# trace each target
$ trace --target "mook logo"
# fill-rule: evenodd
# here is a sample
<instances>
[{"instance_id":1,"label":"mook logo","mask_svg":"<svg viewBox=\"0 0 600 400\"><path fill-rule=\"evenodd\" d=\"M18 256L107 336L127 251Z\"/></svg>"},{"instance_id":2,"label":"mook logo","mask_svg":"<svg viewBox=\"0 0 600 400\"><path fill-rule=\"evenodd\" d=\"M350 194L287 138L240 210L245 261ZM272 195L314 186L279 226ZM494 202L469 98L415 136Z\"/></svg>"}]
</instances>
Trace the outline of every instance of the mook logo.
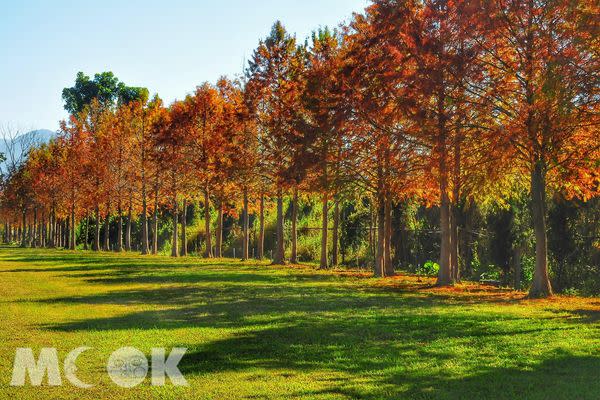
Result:
<instances>
[{"instance_id":1,"label":"mook logo","mask_svg":"<svg viewBox=\"0 0 600 400\"><path fill-rule=\"evenodd\" d=\"M151 385L156 386L165 386L167 375L174 386L187 386L188 383L177 366L185 354L187 348L173 348L167 357L165 348L153 348L151 354L151 361L150 365L145 354L136 348L132 347L123 347L113 352L109 357L106 368L108 375L115 384L124 388L134 388L143 382L151 371ZM14 359L11 386L25 386L28 376L31 386L41 386L46 376L48 385L53 386L61 386L63 382L60 370L58 353L55 348L42 348L36 361L32 348L17 348ZM74 386L86 389L93 388L93 384L84 382L77 377L77 358L92 347L80 347L71 351L65 358L63 364L64 377Z\"/></svg>"}]
</instances>

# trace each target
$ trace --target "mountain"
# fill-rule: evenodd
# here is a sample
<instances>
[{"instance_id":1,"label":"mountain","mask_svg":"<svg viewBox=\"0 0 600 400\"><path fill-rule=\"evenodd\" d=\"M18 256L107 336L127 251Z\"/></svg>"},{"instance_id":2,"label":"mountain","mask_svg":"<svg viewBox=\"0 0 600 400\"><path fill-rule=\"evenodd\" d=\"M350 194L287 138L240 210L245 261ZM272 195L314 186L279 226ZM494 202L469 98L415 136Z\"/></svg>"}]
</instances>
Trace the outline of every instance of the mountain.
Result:
<instances>
[{"instance_id":1,"label":"mountain","mask_svg":"<svg viewBox=\"0 0 600 400\"><path fill-rule=\"evenodd\" d=\"M15 144L12 152L16 158L18 158L27 151L30 147L49 142L57 133L47 129L40 129L38 130L33 130L15 137L10 143L7 143L7 139L0 137L0 153L4 154L7 158L11 158L8 154L8 148L11 144ZM4 170L6 162L0 164L0 169Z\"/></svg>"},{"instance_id":2,"label":"mountain","mask_svg":"<svg viewBox=\"0 0 600 400\"><path fill-rule=\"evenodd\" d=\"M38 143L45 143L49 142L51 138L53 138L56 134L56 132L46 129L41 129L37 130L31 131L25 134L26 135L31 135L35 138L35 142Z\"/></svg>"}]
</instances>

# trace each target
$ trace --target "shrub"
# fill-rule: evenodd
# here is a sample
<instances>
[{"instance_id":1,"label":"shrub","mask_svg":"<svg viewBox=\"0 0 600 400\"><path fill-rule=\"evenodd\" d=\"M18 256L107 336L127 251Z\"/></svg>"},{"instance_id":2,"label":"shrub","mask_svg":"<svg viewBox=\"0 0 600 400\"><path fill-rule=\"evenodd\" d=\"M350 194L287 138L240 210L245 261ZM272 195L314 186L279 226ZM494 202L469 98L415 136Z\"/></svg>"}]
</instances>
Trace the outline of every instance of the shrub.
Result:
<instances>
[{"instance_id":1,"label":"shrub","mask_svg":"<svg viewBox=\"0 0 600 400\"><path fill-rule=\"evenodd\" d=\"M421 266L417 267L416 272L418 275L435 276L438 274L439 270L439 264L436 263L432 261L428 261Z\"/></svg>"}]
</instances>

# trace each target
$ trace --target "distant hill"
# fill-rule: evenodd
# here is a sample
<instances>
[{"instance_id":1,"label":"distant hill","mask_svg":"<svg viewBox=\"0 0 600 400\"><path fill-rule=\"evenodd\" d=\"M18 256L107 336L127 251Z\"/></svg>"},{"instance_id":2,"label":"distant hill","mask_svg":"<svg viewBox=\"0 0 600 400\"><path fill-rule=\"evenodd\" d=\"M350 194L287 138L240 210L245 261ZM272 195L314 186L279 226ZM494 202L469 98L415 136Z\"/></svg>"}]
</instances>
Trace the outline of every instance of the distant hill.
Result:
<instances>
[{"instance_id":1,"label":"distant hill","mask_svg":"<svg viewBox=\"0 0 600 400\"><path fill-rule=\"evenodd\" d=\"M36 142L39 143L47 143L52 138L56 135L56 132L46 129L38 129L40 130L35 130L27 133L24 135L32 135L36 138Z\"/></svg>"},{"instance_id":2,"label":"distant hill","mask_svg":"<svg viewBox=\"0 0 600 400\"><path fill-rule=\"evenodd\" d=\"M17 158L18 157L26 152L30 147L49 142L57 133L47 129L40 129L38 130L33 130L15 137L13 140L14 145L13 152ZM8 159L7 148L7 143L4 138L0 137L0 153L4 154ZM3 162L0 167L3 171L5 166Z\"/></svg>"}]
</instances>

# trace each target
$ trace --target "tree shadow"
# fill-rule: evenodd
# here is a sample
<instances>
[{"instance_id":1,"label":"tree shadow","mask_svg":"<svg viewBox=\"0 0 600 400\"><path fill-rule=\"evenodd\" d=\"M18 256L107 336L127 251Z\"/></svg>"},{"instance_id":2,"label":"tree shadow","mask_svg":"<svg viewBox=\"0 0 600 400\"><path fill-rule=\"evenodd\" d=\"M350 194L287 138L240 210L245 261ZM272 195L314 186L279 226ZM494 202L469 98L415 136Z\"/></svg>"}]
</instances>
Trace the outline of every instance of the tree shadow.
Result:
<instances>
[{"instance_id":1,"label":"tree shadow","mask_svg":"<svg viewBox=\"0 0 600 400\"><path fill-rule=\"evenodd\" d=\"M500 332L489 332L484 327L483 321L470 321L449 316L441 321L410 317L395 317L379 318L375 321L354 318L338 319L332 322L317 318L294 325L289 325L250 332L191 348L182 361L181 370L186 375L200 375L230 371L266 370L269 377L273 371L286 371L290 374L310 373L316 376L323 371L341 373L344 378L335 378L323 383L325 390L297 392L294 396L312 398L327 394L341 395L346 398L375 399L422 398L459 399L485 398L502 399L527 398L541 399L556 398L572 398L573 390L569 375L574 373L581 384L594 383L593 389L581 398L597 398L599 358L543 354L541 358L550 357L537 365L530 365L519 368L487 368L478 363L477 368L469 371L467 378L457 377L464 375L445 371L439 365L457 363L456 356L451 350L424 347L426 343L456 338L476 343L483 337L494 336L493 340L500 349L503 343L516 335L534 335L546 329L511 329ZM415 360L434 369L410 367ZM444 330L440 330L440 322L445 323Z\"/></svg>"},{"instance_id":2,"label":"tree shadow","mask_svg":"<svg viewBox=\"0 0 600 400\"><path fill-rule=\"evenodd\" d=\"M192 256L183 258L175 259L159 255L150 255L141 257L136 253L127 253L80 251L37 249L27 249L22 253L17 249L10 248L11 252L3 254L2 261L6 263L22 263L27 264L32 263L41 266L36 268L18 268L7 270L0 270L0 272L43 272L62 271L69 272L76 271L126 269L165 268L165 264L171 269L182 269L207 265L214 267L231 267L236 266L242 269L252 269L259 265L267 265L263 262L259 261L242 262L230 259L206 259Z\"/></svg>"},{"instance_id":3,"label":"tree shadow","mask_svg":"<svg viewBox=\"0 0 600 400\"><path fill-rule=\"evenodd\" d=\"M502 315L502 324L490 325L490 317L484 314L462 313L460 304L450 303L431 295L408 293L402 296L383 292L357 291L355 286L309 285L297 286L267 285L262 283L250 285L237 281L233 284L218 286L191 285L116 291L80 296L70 296L39 300L40 303L91 304L116 304L126 306L156 305L152 310L135 311L112 317L83 319L44 325L44 329L55 331L118 330L137 329L222 328L244 328L245 335L213 343L212 353L227 353L224 358L242 360L235 352L248 346L267 354L283 354L297 346L302 347L311 341L328 346L339 344L358 343L367 340L376 349L379 342L391 340L400 343L456 338L468 340L478 337L508 337L520 334L531 334L541 331L563 331L575 329L569 325L539 328L530 328L528 318L515 315ZM286 362L295 357L287 355ZM203 347L202 352L210 351Z\"/></svg>"},{"instance_id":4,"label":"tree shadow","mask_svg":"<svg viewBox=\"0 0 600 400\"><path fill-rule=\"evenodd\" d=\"M586 309L579 309L561 310L551 309L550 311L554 312L554 313L563 315L565 316L561 317L571 322L586 323L590 323L592 324L600 322L600 310Z\"/></svg>"},{"instance_id":5,"label":"tree shadow","mask_svg":"<svg viewBox=\"0 0 600 400\"><path fill-rule=\"evenodd\" d=\"M295 393L299 397L305 396L310 398L325 395L333 395L356 399L438 399L443 400L466 399L479 399L510 400L517 399L546 400L597 399L600 392L600 380L598 380L598 371L600 367L600 358L565 354L560 354L555 357L543 360L538 364L523 368L491 368L481 367L466 378L455 378L442 374L431 376L404 374L398 374L382 379L378 384L378 388L371 390L360 390L353 382L345 380L336 382L332 387L322 390L312 391L308 390Z\"/></svg>"},{"instance_id":6,"label":"tree shadow","mask_svg":"<svg viewBox=\"0 0 600 400\"><path fill-rule=\"evenodd\" d=\"M208 342L200 340L177 344L189 349L179 366L186 376L199 376L221 372L256 372L263 380L274 374L311 374L322 389L305 389L292 394L298 397L339 397L369 399L401 398L430 399L488 398L499 399L598 398L600 358L579 356L550 349L520 362L519 355L529 350L530 343L576 330L580 321L597 322L598 312L587 310L561 311L582 316L576 319L560 318L534 323L530 314L477 312L469 298L428 291L415 291L413 287L380 287L309 271L280 274L276 268L258 271L256 267L223 260L206 268L190 259L166 264L165 260L124 257L98 258L98 264L84 264L69 255L66 266L39 269L92 284L96 293L37 300L40 304L71 306L89 305L92 313L95 305L122 305L127 311L111 317L94 317L42 324L39 328L54 332L162 330L189 328L225 329L222 338ZM453 349L450 343L465 348L505 353L492 367L486 354L471 353L472 360ZM459 364L462 369L454 371L449 366ZM124 290L114 285L133 286Z\"/></svg>"}]
</instances>

